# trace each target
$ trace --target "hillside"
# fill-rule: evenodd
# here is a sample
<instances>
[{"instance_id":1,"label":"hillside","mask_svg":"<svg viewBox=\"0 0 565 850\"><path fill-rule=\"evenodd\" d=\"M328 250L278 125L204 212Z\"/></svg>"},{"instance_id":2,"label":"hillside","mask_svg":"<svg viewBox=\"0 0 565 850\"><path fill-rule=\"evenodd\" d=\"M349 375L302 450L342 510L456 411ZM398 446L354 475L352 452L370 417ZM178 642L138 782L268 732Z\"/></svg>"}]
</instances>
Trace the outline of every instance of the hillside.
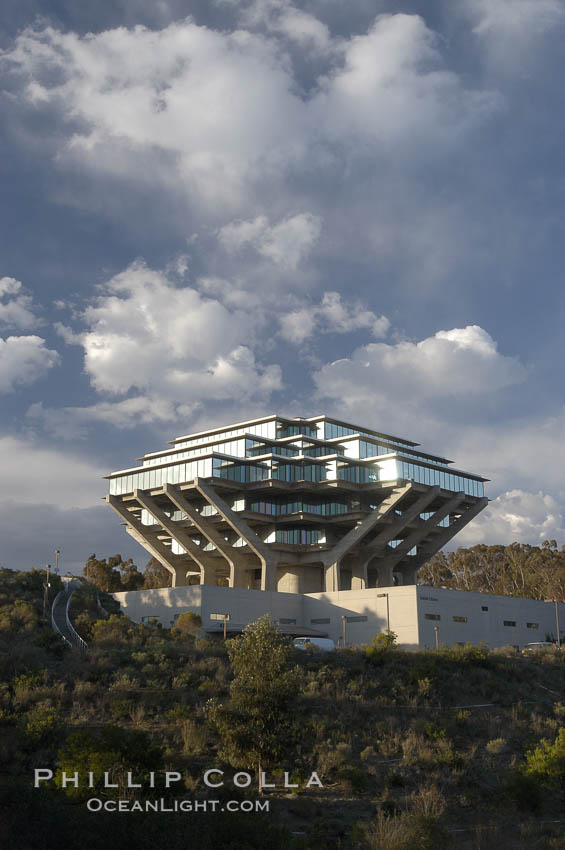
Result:
<instances>
[{"instance_id":1,"label":"hillside","mask_svg":"<svg viewBox=\"0 0 565 850\"><path fill-rule=\"evenodd\" d=\"M565 654L552 650L526 659L509 650L489 652L471 647L409 653L382 644L325 654L289 650L294 690L280 741L281 766L299 786L316 770L325 786L267 792L270 813L90 813L83 803L89 796L116 797L123 792L47 787L33 789L33 768L107 770L121 784L126 767L141 775L179 770L185 780L168 790L142 788L137 797L257 799L256 785L241 791L229 784L206 795L202 775L215 766L234 776L236 760L213 719L214 706L229 706L234 669L223 642L198 635L198 629L168 631L154 625L137 625L120 615L97 621L91 588L86 589L74 615L90 645L86 653L65 648L41 620L43 586L41 574L0 571L1 762L2 766L0 840L5 847L29 848L82 847L111 849L129 842L140 848L292 848L302 850L381 848L565 848L564 832L565 726ZM268 776L282 782L273 765L266 765ZM550 743L534 752L543 738Z\"/></svg>"}]
</instances>

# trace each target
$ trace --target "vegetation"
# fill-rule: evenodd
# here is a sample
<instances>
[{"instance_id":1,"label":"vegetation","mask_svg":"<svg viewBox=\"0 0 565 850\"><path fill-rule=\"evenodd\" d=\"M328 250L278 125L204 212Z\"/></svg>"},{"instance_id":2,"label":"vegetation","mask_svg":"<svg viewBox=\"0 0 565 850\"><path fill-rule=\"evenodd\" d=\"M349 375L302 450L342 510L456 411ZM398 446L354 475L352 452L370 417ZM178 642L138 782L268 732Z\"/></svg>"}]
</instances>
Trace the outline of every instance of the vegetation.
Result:
<instances>
[{"instance_id":1,"label":"vegetation","mask_svg":"<svg viewBox=\"0 0 565 850\"><path fill-rule=\"evenodd\" d=\"M282 764L297 736L294 708L294 700L300 681L300 669L292 664L293 649L267 616L246 627L240 637L226 643L233 676L230 686L230 698L227 705L214 703L208 709L208 720L218 733L220 742L220 755L234 767L256 768L261 792L261 777L265 768Z\"/></svg>"},{"instance_id":2,"label":"vegetation","mask_svg":"<svg viewBox=\"0 0 565 850\"><path fill-rule=\"evenodd\" d=\"M565 603L565 545L559 549L555 540L545 540L540 547L524 544L513 543L507 546L478 544L468 549L461 548L446 555L442 552L435 554L418 572L418 583L438 587L442 586L460 590L525 597L543 600L552 599Z\"/></svg>"},{"instance_id":3,"label":"vegetation","mask_svg":"<svg viewBox=\"0 0 565 850\"><path fill-rule=\"evenodd\" d=\"M85 654L65 647L42 620L44 574L0 571L0 759L4 769L0 785L0 845L27 849L84 847L108 850L128 842L143 848L168 847L294 850L377 850L411 848L546 848L563 849L563 790L565 739L565 654L553 649L529 657L472 646L406 653L387 634L369 646L328 653L295 651L267 620L260 621L233 640L212 639L178 628L167 630L156 624L136 625L122 615L98 609L94 585L79 595L74 616L89 626L89 649ZM238 769L256 775L259 759L275 789L265 794L271 813L91 813L85 807L83 791L102 799L170 799L254 801L258 796L255 778L249 788L235 788L230 779ZM94 773L94 789L63 787L62 773ZM225 771L226 785L212 791L203 784L204 771L213 766ZM56 780L33 789L33 768L51 768ZM163 771L178 771L183 779L168 789L163 787ZM312 771L317 771L325 787L305 786ZM128 789L127 771L133 771L142 789ZM99 779L105 771L118 788L104 788ZM153 771L157 778L153 790L145 780ZM291 788L284 789L284 770L290 773ZM55 579L50 590L52 599L60 584Z\"/></svg>"},{"instance_id":4,"label":"vegetation","mask_svg":"<svg viewBox=\"0 0 565 850\"><path fill-rule=\"evenodd\" d=\"M139 572L137 567L131 558L125 561L117 554L106 559L98 559L94 553L88 559L83 570L83 576L100 590L111 593L143 589L148 589L171 586L171 573L163 567L155 558L151 558L147 564L143 573Z\"/></svg>"}]
</instances>

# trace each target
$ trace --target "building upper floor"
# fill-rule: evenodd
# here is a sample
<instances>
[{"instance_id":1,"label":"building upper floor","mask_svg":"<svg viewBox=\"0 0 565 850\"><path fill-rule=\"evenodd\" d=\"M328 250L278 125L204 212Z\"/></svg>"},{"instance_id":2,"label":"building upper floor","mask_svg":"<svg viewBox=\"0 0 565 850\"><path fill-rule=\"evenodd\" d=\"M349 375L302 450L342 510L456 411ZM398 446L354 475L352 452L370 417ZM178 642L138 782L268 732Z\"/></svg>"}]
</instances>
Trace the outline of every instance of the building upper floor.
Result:
<instances>
[{"instance_id":1,"label":"building upper floor","mask_svg":"<svg viewBox=\"0 0 565 850\"><path fill-rule=\"evenodd\" d=\"M223 479L250 485L268 481L317 483L326 482L348 482L361 485L368 485L404 479L457 492L480 498L484 496L484 477L453 468L450 459L422 451L416 442L321 415L309 418L288 418L274 414L265 417L179 437L170 442L170 448L139 457L142 466L118 471L108 475L111 495L123 495L137 489L151 489L167 483L181 484L197 477Z\"/></svg>"}]
</instances>

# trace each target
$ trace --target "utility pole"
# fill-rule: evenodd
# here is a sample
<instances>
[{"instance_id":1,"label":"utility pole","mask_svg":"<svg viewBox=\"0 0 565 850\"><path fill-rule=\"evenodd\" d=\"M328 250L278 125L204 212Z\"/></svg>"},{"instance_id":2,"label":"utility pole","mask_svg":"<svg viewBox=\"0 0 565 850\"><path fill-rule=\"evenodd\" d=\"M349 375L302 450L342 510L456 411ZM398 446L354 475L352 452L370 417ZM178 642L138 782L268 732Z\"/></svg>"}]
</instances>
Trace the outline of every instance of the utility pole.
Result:
<instances>
[{"instance_id":1,"label":"utility pole","mask_svg":"<svg viewBox=\"0 0 565 850\"><path fill-rule=\"evenodd\" d=\"M347 620L346 615L342 615L342 621L343 641L343 645L345 648L346 644L346 626Z\"/></svg>"}]
</instances>

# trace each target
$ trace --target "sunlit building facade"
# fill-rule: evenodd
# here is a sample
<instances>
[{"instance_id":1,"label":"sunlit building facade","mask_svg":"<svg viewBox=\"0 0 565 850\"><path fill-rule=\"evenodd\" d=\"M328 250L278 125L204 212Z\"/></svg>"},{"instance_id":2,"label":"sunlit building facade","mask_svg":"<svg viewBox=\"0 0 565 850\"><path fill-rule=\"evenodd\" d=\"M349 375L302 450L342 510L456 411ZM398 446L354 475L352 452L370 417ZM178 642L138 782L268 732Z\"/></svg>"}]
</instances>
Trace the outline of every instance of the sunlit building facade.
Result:
<instances>
[{"instance_id":1,"label":"sunlit building facade","mask_svg":"<svg viewBox=\"0 0 565 850\"><path fill-rule=\"evenodd\" d=\"M175 438L168 449L140 457L141 465L109 474L108 503L122 519L129 534L172 573L172 586L199 584L292 593L331 592L415 583L416 571L485 507L484 477L454 469L450 460L423 452L414 442L324 416L308 418L289 418L275 415Z\"/></svg>"}]
</instances>

